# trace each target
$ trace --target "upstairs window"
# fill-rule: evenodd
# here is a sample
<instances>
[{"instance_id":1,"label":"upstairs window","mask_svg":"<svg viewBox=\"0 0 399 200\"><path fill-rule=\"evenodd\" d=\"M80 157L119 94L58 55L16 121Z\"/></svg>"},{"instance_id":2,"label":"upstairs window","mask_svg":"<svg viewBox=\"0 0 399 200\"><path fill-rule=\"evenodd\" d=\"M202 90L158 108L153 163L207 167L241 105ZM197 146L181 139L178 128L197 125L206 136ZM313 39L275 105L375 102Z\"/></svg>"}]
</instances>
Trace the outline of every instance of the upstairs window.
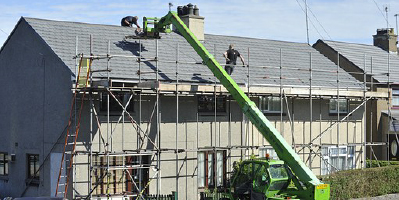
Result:
<instances>
[{"instance_id":1,"label":"upstairs window","mask_svg":"<svg viewBox=\"0 0 399 200\"><path fill-rule=\"evenodd\" d=\"M198 96L198 112L204 114L214 114L215 112L215 96L213 95L202 95ZM222 114L226 113L226 96L216 96L216 110L217 114Z\"/></svg>"},{"instance_id":2,"label":"upstairs window","mask_svg":"<svg viewBox=\"0 0 399 200\"><path fill-rule=\"evenodd\" d=\"M340 114L347 114L348 112L348 100L346 99L330 99L329 106L329 113L332 114L338 114L338 110Z\"/></svg>"},{"instance_id":3,"label":"upstairs window","mask_svg":"<svg viewBox=\"0 0 399 200\"><path fill-rule=\"evenodd\" d=\"M268 96L263 96L259 97L259 109L264 113L280 113L282 112L281 105L281 99L280 97Z\"/></svg>"},{"instance_id":4,"label":"upstairs window","mask_svg":"<svg viewBox=\"0 0 399 200\"><path fill-rule=\"evenodd\" d=\"M0 176L7 176L8 174L8 154L3 152L0 152Z\"/></svg>"},{"instance_id":5,"label":"upstairs window","mask_svg":"<svg viewBox=\"0 0 399 200\"><path fill-rule=\"evenodd\" d=\"M129 112L134 112L134 99L131 93L117 93L115 92L113 93L118 100L123 106L127 106L126 110ZM123 110L123 108L121 106L110 93L109 96L109 108L110 112L122 112ZM109 93L102 93L101 97L100 101L101 99L100 111L107 112L107 102L108 104L107 98L107 94Z\"/></svg>"},{"instance_id":6,"label":"upstairs window","mask_svg":"<svg viewBox=\"0 0 399 200\"><path fill-rule=\"evenodd\" d=\"M395 90L392 90L392 107L394 107L399 108L399 89Z\"/></svg>"}]
</instances>

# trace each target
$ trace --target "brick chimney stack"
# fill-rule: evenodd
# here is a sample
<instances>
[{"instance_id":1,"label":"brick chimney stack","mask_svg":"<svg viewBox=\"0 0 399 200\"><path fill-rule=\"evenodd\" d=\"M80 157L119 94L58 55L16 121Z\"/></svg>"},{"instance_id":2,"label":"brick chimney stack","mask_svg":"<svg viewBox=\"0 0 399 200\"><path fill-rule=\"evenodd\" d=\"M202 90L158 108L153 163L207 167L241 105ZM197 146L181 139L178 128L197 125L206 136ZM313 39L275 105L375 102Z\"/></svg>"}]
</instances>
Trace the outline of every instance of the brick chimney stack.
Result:
<instances>
[{"instance_id":1,"label":"brick chimney stack","mask_svg":"<svg viewBox=\"0 0 399 200\"><path fill-rule=\"evenodd\" d=\"M179 6L177 7L177 11L178 15L185 24L197 38L198 40L202 41L205 39L204 36L204 18L205 17L199 16L199 8L195 5L194 5L190 3L187 5L183 6Z\"/></svg>"},{"instance_id":2,"label":"brick chimney stack","mask_svg":"<svg viewBox=\"0 0 399 200\"><path fill-rule=\"evenodd\" d=\"M373 35L374 41L374 46L380 47L381 48L386 51L391 52L397 53L398 52L397 43L397 35L395 35L394 30L393 28L386 28L382 29L377 29L377 34L375 35Z\"/></svg>"}]
</instances>

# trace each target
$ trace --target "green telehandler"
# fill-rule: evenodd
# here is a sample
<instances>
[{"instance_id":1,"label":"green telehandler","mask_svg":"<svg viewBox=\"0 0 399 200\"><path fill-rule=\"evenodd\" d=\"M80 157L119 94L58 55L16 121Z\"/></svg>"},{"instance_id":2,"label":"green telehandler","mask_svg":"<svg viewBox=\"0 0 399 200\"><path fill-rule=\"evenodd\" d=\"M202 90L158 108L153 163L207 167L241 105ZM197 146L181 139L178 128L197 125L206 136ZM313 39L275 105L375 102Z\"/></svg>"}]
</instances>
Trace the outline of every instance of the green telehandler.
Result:
<instances>
[{"instance_id":1,"label":"green telehandler","mask_svg":"<svg viewBox=\"0 0 399 200\"><path fill-rule=\"evenodd\" d=\"M278 156L281 160L255 158L243 161L237 168L231 179L229 186L224 192L224 199L251 199L255 200L260 199L304 199L327 200L330 198L330 186L321 182L303 162L293 149L288 144L281 135L257 107L226 72L189 29L179 17L176 12L170 11L167 15L161 18L144 18L143 34L139 37L150 38L160 38L159 33L170 32L170 24L173 24L178 31L187 41L202 59L204 64L209 68L236 101L244 113L274 149Z\"/></svg>"}]
</instances>

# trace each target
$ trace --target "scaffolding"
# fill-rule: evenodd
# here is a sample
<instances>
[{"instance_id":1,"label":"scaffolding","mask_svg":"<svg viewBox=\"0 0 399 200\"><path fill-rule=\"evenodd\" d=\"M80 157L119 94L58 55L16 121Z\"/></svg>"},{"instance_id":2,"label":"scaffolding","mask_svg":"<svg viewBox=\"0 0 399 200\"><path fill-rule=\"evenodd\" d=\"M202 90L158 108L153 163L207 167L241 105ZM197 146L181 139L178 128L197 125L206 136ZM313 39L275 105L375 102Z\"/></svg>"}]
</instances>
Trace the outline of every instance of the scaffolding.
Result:
<instances>
[{"instance_id":1,"label":"scaffolding","mask_svg":"<svg viewBox=\"0 0 399 200\"><path fill-rule=\"evenodd\" d=\"M155 183L155 193L158 198L162 193L162 155L168 154L175 155L175 193L179 194L179 179L186 177L187 187L187 176L180 176L181 167L190 159L187 154L206 150L210 151L227 150L227 175L232 168L234 156L231 151L239 151L241 159L248 158L258 150L267 145L264 139L258 139L258 144L255 144L255 137L253 125L243 116L241 133L241 145L232 145L232 114L230 109L233 102L228 93L214 77L213 83L203 85L204 90L193 92L185 87L185 82L180 80L182 75L188 75L181 71L180 66L186 64L192 64L201 65L201 62L184 62L179 60L180 45L176 43L176 60L160 60L158 55L159 39L154 39L156 51L154 58L146 58L142 56L142 40L138 38L139 46L138 55L118 55L112 54L109 40L106 54L93 55L93 43L90 41L90 55L85 55L78 52L78 36L76 42L76 68L80 59L88 59L94 63L89 73L88 89L76 88L77 92L82 97L85 93L88 97L79 100L89 102L89 142L85 150L76 150L75 155L87 156L87 194L81 194L73 190L73 198L84 198L121 196L142 199L151 184ZM340 80L339 52L337 55L338 63L335 70L324 70L315 68L312 59L312 52L309 52L309 68L304 70L309 73L309 86L298 86L296 92L283 84L282 80L297 80L298 78L284 76L283 71L305 71L301 68L292 68L284 67L282 57L283 49L279 49L280 66L250 66L250 48L247 47L247 69L245 91L250 98L256 98L263 95L270 95L280 98L280 110L278 114L280 122L280 132L286 138L290 136L293 149L297 152L311 169L321 168L316 166L312 167L313 160L317 157L327 166L327 171L333 171L338 168L323 158L322 146L354 146L356 159L355 163L361 163L361 168L366 167L366 147L371 149L376 145L386 145L382 143L367 142L367 104L370 100L379 99L388 99L388 109L390 94L386 95L376 92L372 92L373 84L373 74L366 74L366 58L363 72L344 72L352 75L363 76L363 88L353 91L341 86L344 81ZM182 97L208 93L214 97L214 107L210 146L206 147L199 147L199 128L202 116L196 112L196 146L189 146L187 133L183 135L180 129L179 105ZM161 103L160 98L163 94L174 97L176 102L175 143L175 148L162 148ZM128 58L135 59L138 66L138 82L121 82L115 81L110 77L112 58ZM306 101L309 100L309 132L302 138L302 142L295 139L295 117L294 106L297 101ZM221 125L218 126L217 99L221 95L226 95L228 110L227 146L222 146L221 141L227 138L221 138ZM337 98L337 119L326 129L322 130L322 101L331 98ZM355 137L354 141L349 142L349 128L346 133L340 132L340 124L346 123L348 128L351 115L357 111L363 112L363 118L360 123L361 128L360 142ZM163 83L159 77L160 71L160 63L175 63L175 79L169 83ZM117 171L122 171L122 177L128 177L126 182L131 182L131 189L134 193L121 189L119 193L115 194L117 190L110 184L116 176ZM323 81L335 83L337 87L329 87L315 86L313 81L319 81L314 76L313 72L328 73L337 78ZM346 113L340 113L340 101L342 97L351 99L357 105ZM256 74L251 74L251 70L256 68L266 70L275 69L279 70L279 76L275 77ZM137 146L133 149L124 145L128 134L133 133L126 131L130 125L134 131ZM95 102L102 98L106 98L106 119L102 121ZM277 80L278 84L272 85L262 85L251 83L252 78L260 78ZM332 128L336 128L336 143L322 143L322 137L331 133ZM128 108L132 98L138 102L137 119L133 118ZM110 100L117 102L121 109L117 120L111 119L117 116L110 111ZM73 168L73 189L80 183L76 171L80 164L75 158ZM107 72L106 83L96 83L95 73ZM107 70L96 70L95 61L106 59L107 65ZM155 62L155 69L148 71L143 70L142 63L149 61ZM121 102L116 93L121 91L129 93L127 103ZM122 126L121 142L116 141L115 135L116 126ZM155 98L154 106L150 106L146 103L147 109L143 109L143 102L147 101L148 97ZM152 139L149 134L150 126L155 126L156 140ZM153 80L142 80L142 74L154 74ZM320 129L319 133L315 133L312 127L318 119ZM152 170L152 176L148 179L142 175L144 170ZM98 146L94 147L92 142L97 131L99 136ZM313 115L315 103L320 110L318 118ZM143 119L143 112L147 111L151 109L149 119ZM288 121L290 130L286 134L283 121ZM121 150L116 151L114 146L118 142ZM144 148L145 144L152 144L152 149ZM138 158L132 163L126 162L133 157ZM262 92L261 87L273 88ZM105 122L106 133L101 132ZM179 142L185 143L184 148L179 146ZM340 142L340 138L346 138L346 142ZM286 108L287 118L282 114ZM388 90L389 88L389 68L388 70ZM214 45L214 54L216 54L216 45ZM187 173L187 162L185 165Z\"/></svg>"}]
</instances>

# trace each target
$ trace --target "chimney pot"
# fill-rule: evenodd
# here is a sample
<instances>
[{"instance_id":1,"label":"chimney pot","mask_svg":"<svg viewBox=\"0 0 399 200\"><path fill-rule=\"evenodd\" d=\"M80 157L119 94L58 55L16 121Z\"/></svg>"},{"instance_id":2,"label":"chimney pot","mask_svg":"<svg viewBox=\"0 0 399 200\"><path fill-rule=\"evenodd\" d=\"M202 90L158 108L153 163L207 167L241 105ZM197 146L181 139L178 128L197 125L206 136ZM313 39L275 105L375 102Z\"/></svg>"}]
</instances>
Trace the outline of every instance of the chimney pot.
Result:
<instances>
[{"instance_id":1,"label":"chimney pot","mask_svg":"<svg viewBox=\"0 0 399 200\"><path fill-rule=\"evenodd\" d=\"M193 8L193 4L190 3L187 5L188 9L188 13L186 14L190 15L193 15L194 13Z\"/></svg>"},{"instance_id":2,"label":"chimney pot","mask_svg":"<svg viewBox=\"0 0 399 200\"><path fill-rule=\"evenodd\" d=\"M194 15L199 16L199 9L196 4L194 7Z\"/></svg>"},{"instance_id":3,"label":"chimney pot","mask_svg":"<svg viewBox=\"0 0 399 200\"><path fill-rule=\"evenodd\" d=\"M178 16L184 15L183 14L183 7L182 6L178 6L177 9Z\"/></svg>"}]
</instances>

